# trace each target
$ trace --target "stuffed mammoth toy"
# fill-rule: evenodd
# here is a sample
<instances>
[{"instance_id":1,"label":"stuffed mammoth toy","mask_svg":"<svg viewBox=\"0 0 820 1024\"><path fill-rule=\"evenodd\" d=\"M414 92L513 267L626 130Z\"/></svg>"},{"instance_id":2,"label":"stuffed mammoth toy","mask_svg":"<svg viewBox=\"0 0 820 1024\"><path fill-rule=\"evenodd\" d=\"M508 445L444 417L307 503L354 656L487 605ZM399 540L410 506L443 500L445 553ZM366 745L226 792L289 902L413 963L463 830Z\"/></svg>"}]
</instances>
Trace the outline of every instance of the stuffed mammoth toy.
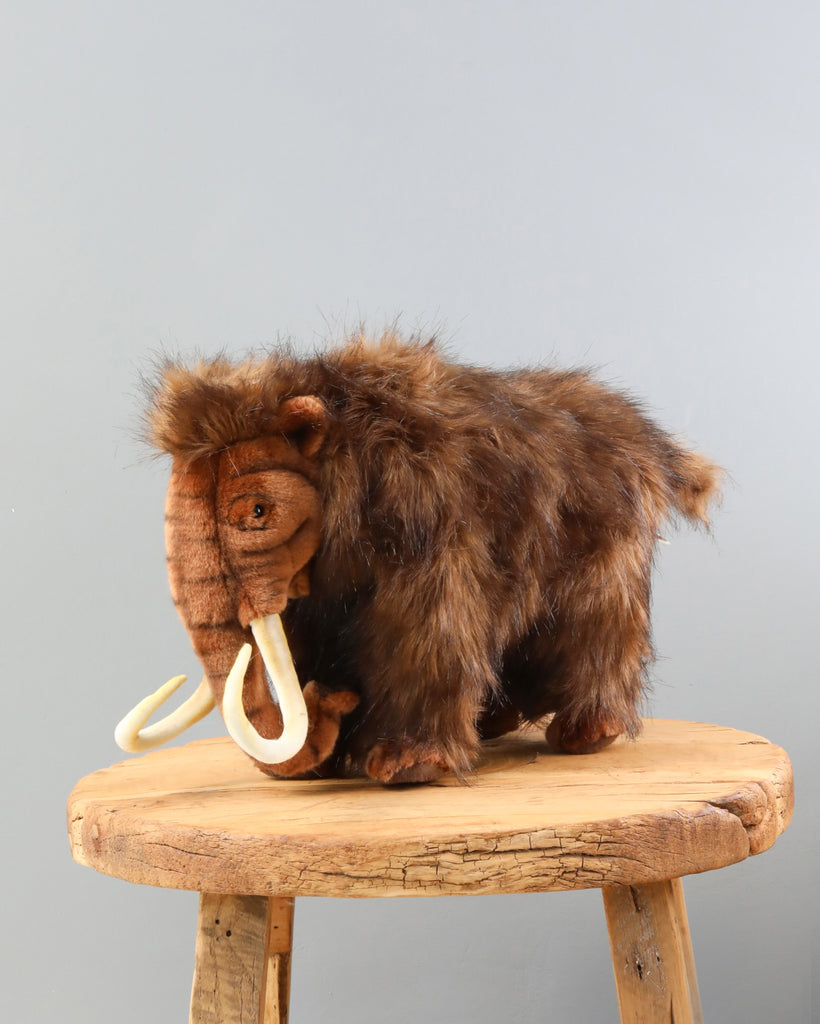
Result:
<instances>
[{"instance_id":1,"label":"stuffed mammoth toy","mask_svg":"<svg viewBox=\"0 0 820 1024\"><path fill-rule=\"evenodd\" d=\"M621 735L636 736L650 659L650 574L654 548L665 520L677 514L704 523L718 484L718 468L653 425L635 402L578 371L480 369L450 362L437 347L388 335L374 342L361 336L326 354L301 359L285 350L237 364L220 359L188 367L169 362L154 386L147 418L151 443L173 458L165 515L169 579L173 598L205 673L201 686L180 708L152 726L145 723L185 677L177 677L140 703L117 727L116 739L126 750L144 750L167 740L219 704L229 733L266 774L282 777L363 774L385 783L430 781L447 771L463 773L475 763L481 740L551 716L546 738L560 752L595 752Z\"/></svg>"}]
</instances>

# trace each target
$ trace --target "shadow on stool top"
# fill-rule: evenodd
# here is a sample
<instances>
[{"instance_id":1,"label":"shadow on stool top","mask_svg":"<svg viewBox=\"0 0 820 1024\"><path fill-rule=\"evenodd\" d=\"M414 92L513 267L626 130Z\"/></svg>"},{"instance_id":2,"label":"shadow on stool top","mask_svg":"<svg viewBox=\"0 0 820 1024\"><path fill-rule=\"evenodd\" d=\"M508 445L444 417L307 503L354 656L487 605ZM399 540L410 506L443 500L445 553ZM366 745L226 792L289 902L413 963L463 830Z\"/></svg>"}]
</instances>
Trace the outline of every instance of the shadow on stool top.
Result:
<instances>
[{"instance_id":1,"label":"shadow on stool top","mask_svg":"<svg viewBox=\"0 0 820 1024\"><path fill-rule=\"evenodd\" d=\"M642 737L588 756L555 755L548 749L540 733L525 731L487 743L483 763L464 785L452 777L430 785L385 788L367 779L276 781L261 775L229 738L210 739L153 752L93 773L78 782L68 800L69 835L74 859L99 871L142 884L217 893L355 897L517 893L644 883L723 867L769 848L788 825L793 807L792 769L786 752L759 736L713 725L680 721L646 720Z\"/></svg>"}]
</instances>

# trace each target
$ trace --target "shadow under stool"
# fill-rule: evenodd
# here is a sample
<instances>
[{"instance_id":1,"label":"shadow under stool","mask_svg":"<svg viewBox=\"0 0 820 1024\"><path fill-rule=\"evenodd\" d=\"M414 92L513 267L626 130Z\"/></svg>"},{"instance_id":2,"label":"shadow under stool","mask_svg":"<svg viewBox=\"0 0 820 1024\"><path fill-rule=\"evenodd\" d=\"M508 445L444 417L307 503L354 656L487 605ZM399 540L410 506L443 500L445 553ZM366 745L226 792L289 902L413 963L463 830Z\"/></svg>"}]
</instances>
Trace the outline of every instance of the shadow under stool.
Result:
<instances>
[{"instance_id":1,"label":"shadow under stool","mask_svg":"<svg viewBox=\"0 0 820 1024\"><path fill-rule=\"evenodd\" d=\"M75 786L67 805L73 858L99 871L141 884L201 892L190 1017L191 1024L283 1024L287 1023L294 901L297 896L378 897L524 893L590 888L602 889L622 1022L697 1024L702 1016L680 876L720 868L766 850L787 827L794 802L791 765L784 750L753 734L698 722L647 720L637 743L620 741L593 756L561 755L550 752L540 732L524 731L487 743L481 765L465 784L448 777L435 784L387 788L363 779L284 781L264 777L230 739L204 740L143 755L88 775Z\"/></svg>"}]
</instances>

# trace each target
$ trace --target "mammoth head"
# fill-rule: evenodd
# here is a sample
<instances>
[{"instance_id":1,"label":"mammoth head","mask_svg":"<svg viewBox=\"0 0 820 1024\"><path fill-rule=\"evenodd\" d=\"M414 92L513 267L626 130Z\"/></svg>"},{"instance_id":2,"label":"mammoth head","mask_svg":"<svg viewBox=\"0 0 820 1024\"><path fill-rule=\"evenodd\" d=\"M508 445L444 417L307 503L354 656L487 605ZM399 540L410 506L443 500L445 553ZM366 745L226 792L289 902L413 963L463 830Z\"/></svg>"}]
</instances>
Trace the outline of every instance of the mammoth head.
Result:
<instances>
[{"instance_id":1,"label":"mammoth head","mask_svg":"<svg viewBox=\"0 0 820 1024\"><path fill-rule=\"evenodd\" d=\"M195 386L176 386L173 380L157 398L151 423L153 439L174 456L166 503L166 544L171 595L206 674L198 690L177 710L152 726L145 725L149 717L185 679L177 676L139 704L120 722L114 735L119 745L129 751L150 749L180 733L219 703L229 733L243 749L262 765L276 765L296 755L307 738L307 711L279 617L289 598L305 595L309 588L308 566L321 538L321 502L318 488L318 456L327 432L328 417L324 404L315 396L298 396L279 401L247 401L247 388L222 386L222 394L212 395L212 381L195 381ZM246 400L247 408L237 407L237 395ZM274 690L273 699L267 684L266 668Z\"/></svg>"},{"instance_id":2,"label":"mammoth head","mask_svg":"<svg viewBox=\"0 0 820 1024\"><path fill-rule=\"evenodd\" d=\"M183 467L181 473L174 472L169 491L166 519L170 582L183 599L190 589L187 562L178 560L179 551L192 541L200 548L203 559L224 578L232 597L236 618L244 628L255 618L283 611L289 596L300 596L307 592L306 565L319 546L321 505L311 465L305 465L320 441L313 432L307 445L298 446L285 436L246 441L230 446L213 458L215 464L204 467L207 481L192 467ZM194 524L204 523L206 514L211 521L204 535L198 538ZM189 474L194 478L203 498L191 497ZM296 399L292 402L308 403L308 399Z\"/></svg>"}]
</instances>

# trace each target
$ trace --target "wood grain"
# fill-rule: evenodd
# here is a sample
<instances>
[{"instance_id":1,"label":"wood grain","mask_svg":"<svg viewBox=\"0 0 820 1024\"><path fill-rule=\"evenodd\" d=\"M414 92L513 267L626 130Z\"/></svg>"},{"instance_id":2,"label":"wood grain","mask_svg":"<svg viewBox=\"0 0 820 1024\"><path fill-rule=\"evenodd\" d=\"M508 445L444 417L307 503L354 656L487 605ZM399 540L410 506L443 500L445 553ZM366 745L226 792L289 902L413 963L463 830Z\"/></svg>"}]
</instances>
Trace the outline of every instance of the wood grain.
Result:
<instances>
[{"instance_id":1,"label":"wood grain","mask_svg":"<svg viewBox=\"0 0 820 1024\"><path fill-rule=\"evenodd\" d=\"M200 897L194 971L189 1024L259 1024L265 962L265 942L269 902L265 897L215 895L202 893Z\"/></svg>"},{"instance_id":2,"label":"wood grain","mask_svg":"<svg viewBox=\"0 0 820 1024\"><path fill-rule=\"evenodd\" d=\"M674 879L641 886L616 886L603 888L603 895L621 1019L622 1024L703 1024L703 1019L681 879Z\"/></svg>"},{"instance_id":3,"label":"wood grain","mask_svg":"<svg viewBox=\"0 0 820 1024\"><path fill-rule=\"evenodd\" d=\"M792 768L784 750L755 735L709 724L647 720L642 737L585 757L550 753L540 733L520 733L487 744L483 763L466 784L451 778L426 786L386 788L367 780L274 780L261 775L229 739L213 739L153 752L94 773L78 782L67 803L72 854L80 863L133 882L214 893L240 892L274 896L406 896L544 891L647 883L724 866L767 849L788 824L793 804Z\"/></svg>"},{"instance_id":4,"label":"wood grain","mask_svg":"<svg viewBox=\"0 0 820 1024\"><path fill-rule=\"evenodd\" d=\"M265 970L262 983L262 999L260 1024L287 1024L289 1013L290 983L293 934L294 900L290 898L279 898L271 897L268 901L268 917L265 941Z\"/></svg>"},{"instance_id":5,"label":"wood grain","mask_svg":"<svg viewBox=\"0 0 820 1024\"><path fill-rule=\"evenodd\" d=\"M288 1024L294 899L201 894L198 919L194 975L189 1024Z\"/></svg>"}]
</instances>

